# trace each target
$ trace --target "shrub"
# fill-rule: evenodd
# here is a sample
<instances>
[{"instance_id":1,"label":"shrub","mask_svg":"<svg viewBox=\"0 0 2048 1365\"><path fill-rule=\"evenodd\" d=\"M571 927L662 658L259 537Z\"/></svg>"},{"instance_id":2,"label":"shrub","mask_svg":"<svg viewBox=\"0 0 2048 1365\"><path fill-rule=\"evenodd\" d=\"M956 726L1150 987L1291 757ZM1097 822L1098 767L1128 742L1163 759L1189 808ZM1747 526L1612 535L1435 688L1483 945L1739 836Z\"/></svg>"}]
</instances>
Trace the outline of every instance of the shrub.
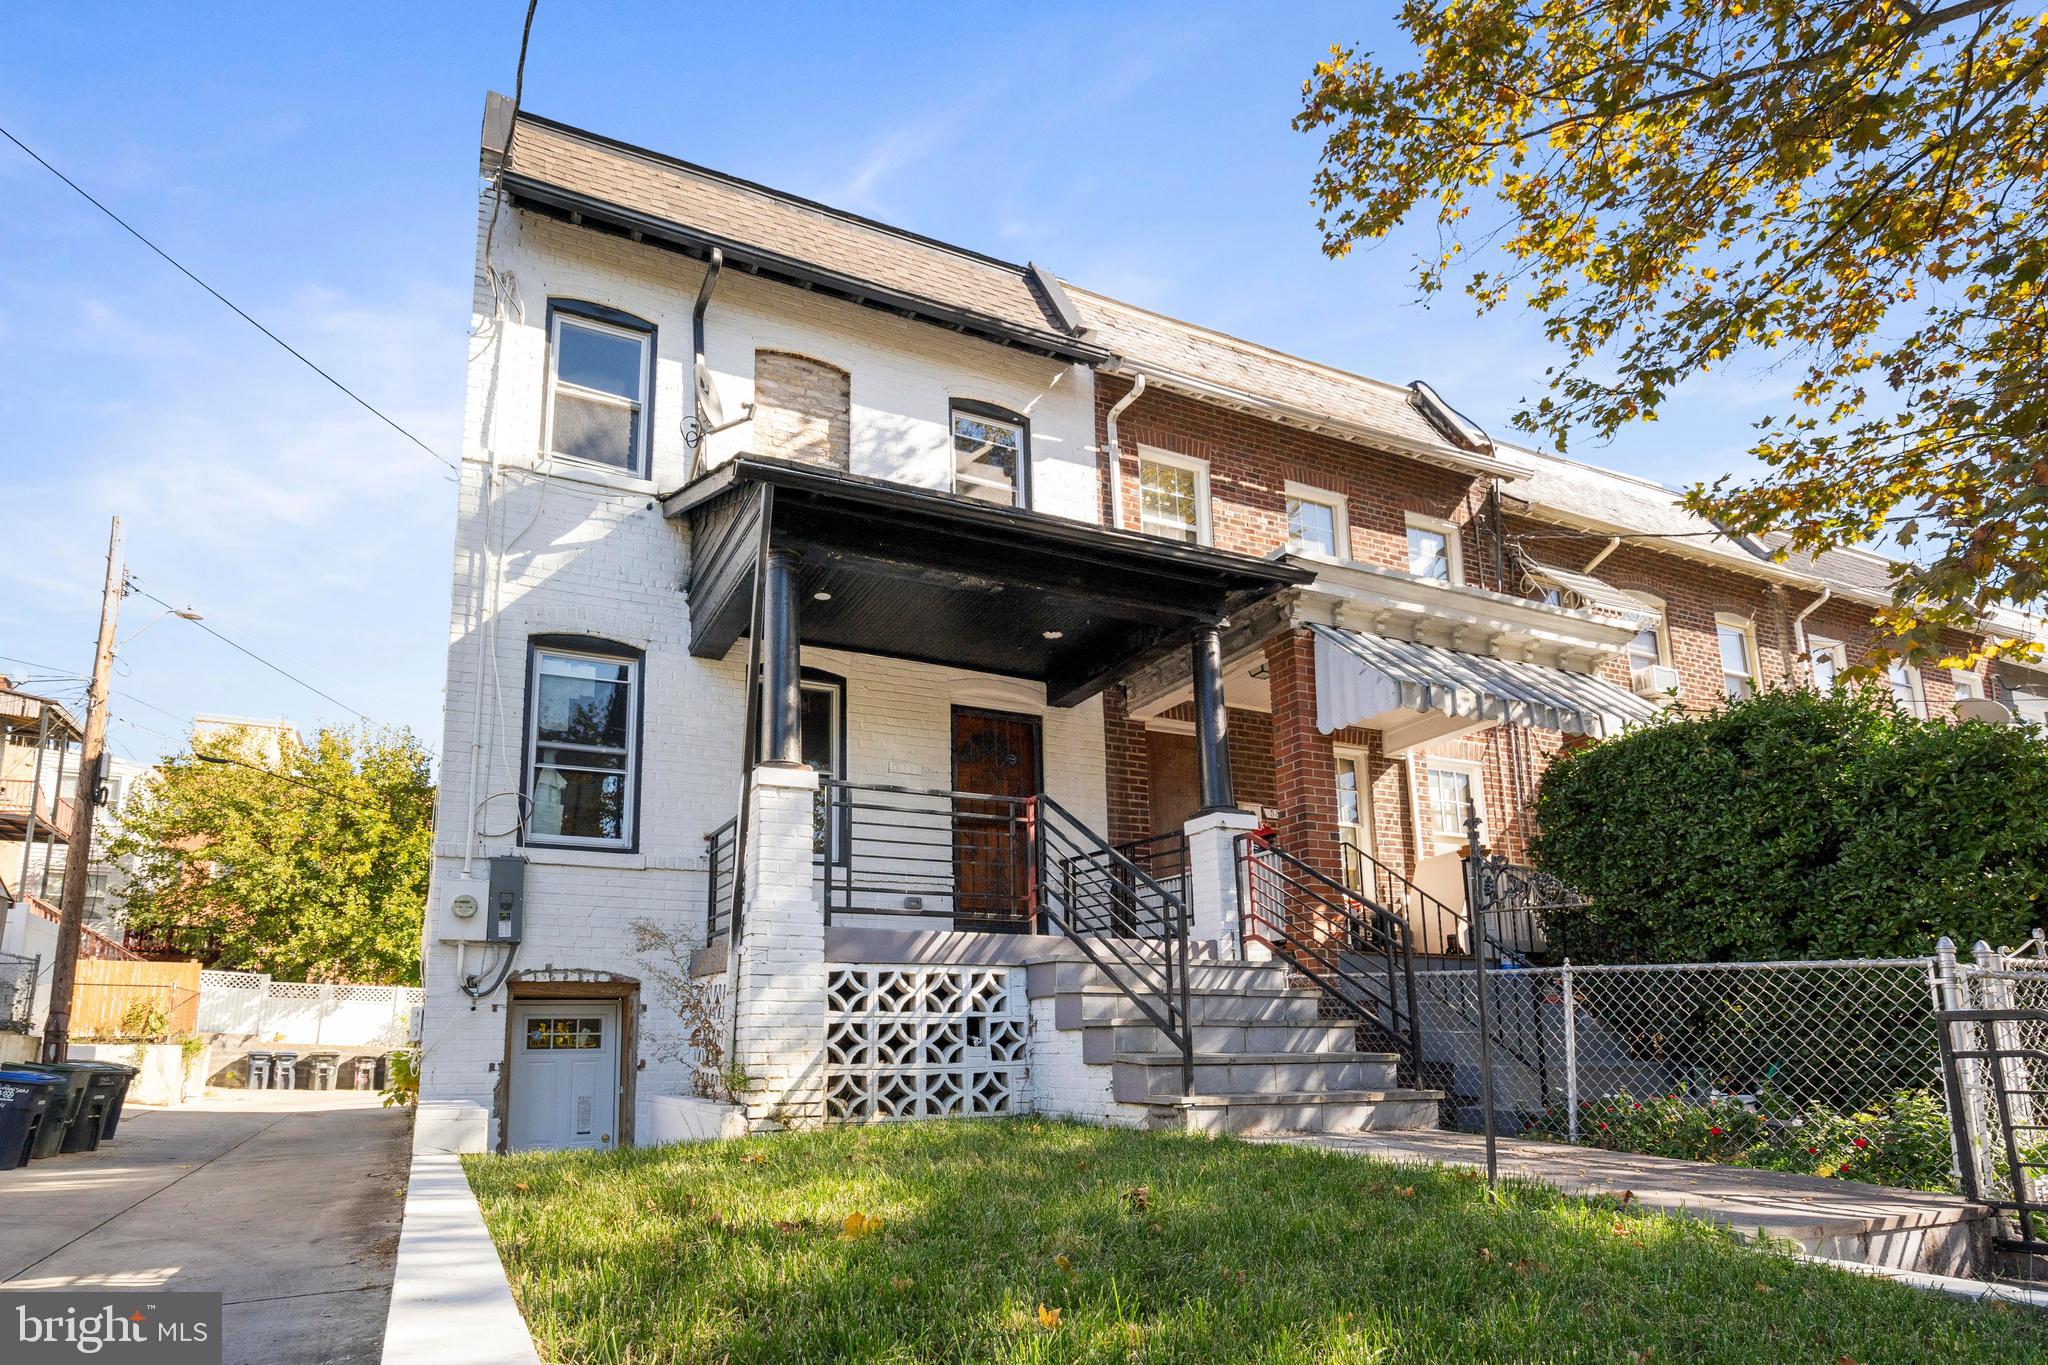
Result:
<instances>
[{"instance_id":1,"label":"shrub","mask_svg":"<svg viewBox=\"0 0 2048 1365\"><path fill-rule=\"evenodd\" d=\"M1581 961L1745 961L1918 955L1944 933L1961 944L2021 942L2041 920L2040 900L2048 877L2048 734L2036 727L1914 720L1874 692L1771 691L1712 713L1672 720L1561 756L1543 777L1536 806L1535 861L1589 897L1590 904L1546 916L1552 948Z\"/></svg>"},{"instance_id":2,"label":"shrub","mask_svg":"<svg viewBox=\"0 0 2048 1365\"><path fill-rule=\"evenodd\" d=\"M1949 1122L1940 1103L1924 1090L1903 1090L1884 1102L1845 1116L1820 1105L1802 1111L1774 1103L1769 1095L1747 1103L1732 1096L1694 1096L1683 1091L1638 1097L1621 1092L1580 1103L1579 1143L1603 1149L1806 1174L1908 1188L1946 1191L1954 1188ZM1523 1118L1524 1137L1558 1140L1569 1138L1568 1116L1554 1108Z\"/></svg>"}]
</instances>

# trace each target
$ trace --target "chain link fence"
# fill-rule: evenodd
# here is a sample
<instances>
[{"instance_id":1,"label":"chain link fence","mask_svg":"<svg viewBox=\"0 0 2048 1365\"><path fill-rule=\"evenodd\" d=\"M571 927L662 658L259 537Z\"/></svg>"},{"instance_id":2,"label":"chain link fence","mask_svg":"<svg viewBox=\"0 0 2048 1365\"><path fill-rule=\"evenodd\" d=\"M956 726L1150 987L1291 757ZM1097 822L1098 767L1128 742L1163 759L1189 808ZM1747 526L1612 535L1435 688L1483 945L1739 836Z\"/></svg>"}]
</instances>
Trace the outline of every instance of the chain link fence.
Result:
<instances>
[{"instance_id":1,"label":"chain link fence","mask_svg":"<svg viewBox=\"0 0 2048 1365\"><path fill-rule=\"evenodd\" d=\"M2048 944L2038 935L2023 950L1999 952L1981 944L1945 978L1952 983L1943 1004L1950 1012L1949 1041L1954 1064L1948 1079L1950 1103L1958 1107L1958 1157L1963 1190L2018 1214L2020 1238L2038 1257L2047 1241L2048 1167L2048 956Z\"/></svg>"},{"instance_id":2,"label":"chain link fence","mask_svg":"<svg viewBox=\"0 0 2048 1365\"><path fill-rule=\"evenodd\" d=\"M1495 963L1488 972L1495 1122L1504 1135L1935 1190L1955 1189L1956 1172L1943 1083L1938 1019L1943 987L1935 957L1821 962L1532 967ZM1417 972L1424 1084L1444 1090L1446 1127L1481 1128L1478 977L1468 968Z\"/></svg>"}]
</instances>

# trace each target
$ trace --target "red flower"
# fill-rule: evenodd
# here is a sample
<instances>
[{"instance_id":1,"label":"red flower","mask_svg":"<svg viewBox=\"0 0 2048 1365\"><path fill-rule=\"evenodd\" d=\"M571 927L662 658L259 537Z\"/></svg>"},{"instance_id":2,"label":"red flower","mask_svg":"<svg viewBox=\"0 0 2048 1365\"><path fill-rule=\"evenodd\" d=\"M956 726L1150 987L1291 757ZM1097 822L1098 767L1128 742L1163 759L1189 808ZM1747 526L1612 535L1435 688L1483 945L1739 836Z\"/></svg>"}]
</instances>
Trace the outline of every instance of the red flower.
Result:
<instances>
[{"instance_id":1,"label":"red flower","mask_svg":"<svg viewBox=\"0 0 2048 1365\"><path fill-rule=\"evenodd\" d=\"M1843 1163L1838 1168L1838 1173L1846 1174L1851 1169L1847 1163Z\"/></svg>"},{"instance_id":2,"label":"red flower","mask_svg":"<svg viewBox=\"0 0 2048 1365\"><path fill-rule=\"evenodd\" d=\"M1608 1127L1607 1123L1601 1122L1597 1126L1600 1131L1606 1131Z\"/></svg>"},{"instance_id":3,"label":"red flower","mask_svg":"<svg viewBox=\"0 0 2048 1365\"><path fill-rule=\"evenodd\" d=\"M1858 1137L1853 1140L1852 1145L1860 1149L1865 1148L1869 1145L1868 1140L1862 1137Z\"/></svg>"},{"instance_id":4,"label":"red flower","mask_svg":"<svg viewBox=\"0 0 2048 1365\"><path fill-rule=\"evenodd\" d=\"M1809 1146L1806 1150L1811 1155L1818 1153L1818 1147Z\"/></svg>"},{"instance_id":5,"label":"red flower","mask_svg":"<svg viewBox=\"0 0 2048 1365\"><path fill-rule=\"evenodd\" d=\"M1641 1103L1632 1104L1632 1109L1635 1111L1640 1111L1642 1107Z\"/></svg>"},{"instance_id":6,"label":"red flower","mask_svg":"<svg viewBox=\"0 0 2048 1365\"><path fill-rule=\"evenodd\" d=\"M1708 1129L1710 1135L1717 1137L1723 1135L1723 1130L1717 1126L1713 1126Z\"/></svg>"}]
</instances>

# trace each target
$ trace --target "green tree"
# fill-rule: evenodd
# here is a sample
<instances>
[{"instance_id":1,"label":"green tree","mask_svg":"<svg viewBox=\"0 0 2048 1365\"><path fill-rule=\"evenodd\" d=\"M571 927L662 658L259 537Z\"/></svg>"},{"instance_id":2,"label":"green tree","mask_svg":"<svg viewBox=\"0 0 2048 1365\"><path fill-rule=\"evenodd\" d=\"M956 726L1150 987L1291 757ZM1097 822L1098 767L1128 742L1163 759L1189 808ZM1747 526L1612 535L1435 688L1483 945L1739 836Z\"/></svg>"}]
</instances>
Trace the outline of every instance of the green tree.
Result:
<instances>
[{"instance_id":1,"label":"green tree","mask_svg":"<svg viewBox=\"0 0 2048 1365\"><path fill-rule=\"evenodd\" d=\"M1684 380L1745 358L1798 376L1795 402L1759 424L1760 479L1692 489L1689 504L1736 530L1785 529L1806 550L1858 542L1891 530L1917 561L1897 576L1874 666L1894 654L1941 658L1940 632L1997 605L2033 603L2048 582L2048 468L2040 454L2048 408L2048 314L2042 288L2048 261L2048 27L2039 5L2009 0L1454 0L1408 0L1398 14L1416 58L1401 70L1341 46L1308 79L1296 126L1326 138L1314 189L1327 253L1337 257L1417 214L1434 219L1439 249L1417 262L1424 295L1461 285L1482 312L1523 301L1563 353L1539 402L1524 402L1516 423L1563 446L1576 428L1604 436L1657 413Z\"/></svg>"},{"instance_id":2,"label":"green tree","mask_svg":"<svg viewBox=\"0 0 2048 1365\"><path fill-rule=\"evenodd\" d=\"M195 751L171 758L122 807L123 832L111 845L113 856L135 860L125 908L131 929L225 969L261 971L292 980L418 984L419 946L429 869L434 791L427 752L408 730L325 730L309 745L241 732L204 741Z\"/></svg>"}]
</instances>

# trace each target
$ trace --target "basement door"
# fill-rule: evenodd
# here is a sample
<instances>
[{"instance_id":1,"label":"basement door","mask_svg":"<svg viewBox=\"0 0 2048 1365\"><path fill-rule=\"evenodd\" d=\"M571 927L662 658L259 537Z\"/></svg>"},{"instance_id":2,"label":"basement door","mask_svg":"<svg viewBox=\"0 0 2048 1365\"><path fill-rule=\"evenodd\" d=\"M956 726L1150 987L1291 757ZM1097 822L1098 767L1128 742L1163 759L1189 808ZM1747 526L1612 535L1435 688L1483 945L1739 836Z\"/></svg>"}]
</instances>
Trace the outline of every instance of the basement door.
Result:
<instances>
[{"instance_id":1,"label":"basement door","mask_svg":"<svg viewBox=\"0 0 2048 1365\"><path fill-rule=\"evenodd\" d=\"M619 1009L617 1001L584 999L550 1000L527 1000L513 1005L513 1051L509 1089L510 1118L506 1144L510 1150L608 1148L615 1145L619 1080Z\"/></svg>"}]
</instances>

